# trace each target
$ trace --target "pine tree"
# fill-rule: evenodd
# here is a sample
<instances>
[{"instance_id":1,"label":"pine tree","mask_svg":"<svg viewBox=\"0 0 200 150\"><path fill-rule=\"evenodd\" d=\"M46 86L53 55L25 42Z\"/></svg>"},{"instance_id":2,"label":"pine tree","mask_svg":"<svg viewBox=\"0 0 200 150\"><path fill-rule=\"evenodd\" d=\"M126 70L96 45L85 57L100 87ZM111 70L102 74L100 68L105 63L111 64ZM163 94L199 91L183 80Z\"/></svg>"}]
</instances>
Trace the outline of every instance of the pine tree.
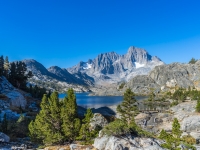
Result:
<instances>
[{"instance_id":1,"label":"pine tree","mask_svg":"<svg viewBox=\"0 0 200 150\"><path fill-rule=\"evenodd\" d=\"M8 131L8 123L6 114L5 112L1 126L2 130L3 133L7 133Z\"/></svg>"},{"instance_id":2,"label":"pine tree","mask_svg":"<svg viewBox=\"0 0 200 150\"><path fill-rule=\"evenodd\" d=\"M75 140L79 133L79 132L81 125L80 119L77 116L77 109L76 98L74 93L72 89L68 89L68 95L63 100L59 100L57 92L53 92L50 97L49 99L46 93L43 97L41 104L41 109L39 113L36 117L35 121L32 121L29 125L30 136L33 141L40 142L47 145L57 144L61 144L66 141L71 142Z\"/></svg>"},{"instance_id":3,"label":"pine tree","mask_svg":"<svg viewBox=\"0 0 200 150\"><path fill-rule=\"evenodd\" d=\"M16 79L15 79L17 75L16 70L16 65L13 61L10 65L10 69L9 78L8 79L11 84L16 87Z\"/></svg>"},{"instance_id":4,"label":"pine tree","mask_svg":"<svg viewBox=\"0 0 200 150\"><path fill-rule=\"evenodd\" d=\"M165 148L172 150L175 150L174 145L174 140L175 140L173 136L165 131L166 130L162 130L160 134L159 138L165 140L165 143L161 145L164 149Z\"/></svg>"},{"instance_id":5,"label":"pine tree","mask_svg":"<svg viewBox=\"0 0 200 150\"><path fill-rule=\"evenodd\" d=\"M61 116L63 121L62 128L63 132L67 138L71 141L74 141L77 136L78 136L81 125L80 120L78 117L77 112L77 108L76 97L74 93L73 89L69 89L67 93L67 95L63 100L63 106L61 110Z\"/></svg>"},{"instance_id":6,"label":"pine tree","mask_svg":"<svg viewBox=\"0 0 200 150\"><path fill-rule=\"evenodd\" d=\"M8 57L7 55L4 61L4 71L3 75L7 78L8 78L8 74L9 72L10 66L8 58Z\"/></svg>"},{"instance_id":7,"label":"pine tree","mask_svg":"<svg viewBox=\"0 0 200 150\"><path fill-rule=\"evenodd\" d=\"M27 68L26 69L26 64L24 62L20 61L16 63L16 78L15 78L17 82L17 87L24 90L26 89L26 85L28 77L26 74Z\"/></svg>"},{"instance_id":8,"label":"pine tree","mask_svg":"<svg viewBox=\"0 0 200 150\"><path fill-rule=\"evenodd\" d=\"M197 101L196 110L198 112L200 112L200 100Z\"/></svg>"},{"instance_id":9,"label":"pine tree","mask_svg":"<svg viewBox=\"0 0 200 150\"><path fill-rule=\"evenodd\" d=\"M148 101L152 101L152 103L155 99L155 95L153 91L150 93L149 99L148 97Z\"/></svg>"},{"instance_id":10,"label":"pine tree","mask_svg":"<svg viewBox=\"0 0 200 150\"><path fill-rule=\"evenodd\" d=\"M26 86L28 78L32 77L32 72L29 71L27 74L27 68L25 63L21 61L16 61L18 62L14 62L10 64L10 72L8 78L8 79L12 85L23 90L27 90L27 86Z\"/></svg>"},{"instance_id":11,"label":"pine tree","mask_svg":"<svg viewBox=\"0 0 200 150\"><path fill-rule=\"evenodd\" d=\"M189 62L189 64L194 64L198 61L194 58L192 58Z\"/></svg>"},{"instance_id":12,"label":"pine tree","mask_svg":"<svg viewBox=\"0 0 200 150\"><path fill-rule=\"evenodd\" d=\"M117 110L120 114L121 115L121 119L126 122L127 122L128 125L130 125L133 120L134 122L134 117L136 114L138 110L136 104L137 101L136 100L134 97L136 95L130 90L132 89L127 89L125 93L124 92L124 97L122 102L119 106L118 104Z\"/></svg>"},{"instance_id":13,"label":"pine tree","mask_svg":"<svg viewBox=\"0 0 200 150\"><path fill-rule=\"evenodd\" d=\"M2 55L0 58L0 76L2 76L4 71L4 59Z\"/></svg>"},{"instance_id":14,"label":"pine tree","mask_svg":"<svg viewBox=\"0 0 200 150\"><path fill-rule=\"evenodd\" d=\"M176 117L173 121L172 128L172 133L175 138L179 139L182 133L182 131L180 129L180 123L179 123L177 118Z\"/></svg>"},{"instance_id":15,"label":"pine tree","mask_svg":"<svg viewBox=\"0 0 200 150\"><path fill-rule=\"evenodd\" d=\"M109 136L118 136L118 137L122 135L130 134L131 132L131 131L126 122L125 122L120 119L116 119L116 120L110 123L106 126L105 126L103 130L102 129L103 134L105 134Z\"/></svg>"},{"instance_id":16,"label":"pine tree","mask_svg":"<svg viewBox=\"0 0 200 150\"><path fill-rule=\"evenodd\" d=\"M177 118L175 118L172 125L172 132L171 134L166 132L165 130L162 130L160 134L159 138L165 140L165 142L166 143L162 144L162 147L172 150L180 150L180 148L178 146L180 145L181 137L180 139L181 133L182 133L180 129L180 125Z\"/></svg>"},{"instance_id":17,"label":"pine tree","mask_svg":"<svg viewBox=\"0 0 200 150\"><path fill-rule=\"evenodd\" d=\"M42 142L42 143L47 145L56 144L62 144L64 141L64 136L62 130L62 120L60 116L61 110L61 104L59 101L58 94L59 93L55 92L49 97L51 98L47 98L47 95L44 95L41 104L41 110L37 116L36 117L35 121L32 121L29 125L30 136L33 141Z\"/></svg>"},{"instance_id":18,"label":"pine tree","mask_svg":"<svg viewBox=\"0 0 200 150\"><path fill-rule=\"evenodd\" d=\"M80 133L79 139L87 141L92 140L90 139L94 137L93 133L90 129L90 120L92 119L93 115L92 111L91 109L87 109L87 111L85 115L85 117L82 121L83 123L80 130L79 135Z\"/></svg>"}]
</instances>

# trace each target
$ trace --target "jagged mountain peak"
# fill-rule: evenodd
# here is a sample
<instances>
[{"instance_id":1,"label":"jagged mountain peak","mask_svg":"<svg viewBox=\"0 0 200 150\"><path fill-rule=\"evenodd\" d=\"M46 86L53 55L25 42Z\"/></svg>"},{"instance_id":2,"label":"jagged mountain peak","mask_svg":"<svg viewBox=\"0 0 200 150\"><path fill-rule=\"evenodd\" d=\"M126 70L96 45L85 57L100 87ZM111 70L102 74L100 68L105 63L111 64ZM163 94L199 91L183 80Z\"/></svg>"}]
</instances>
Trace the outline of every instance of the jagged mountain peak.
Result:
<instances>
[{"instance_id":1,"label":"jagged mountain peak","mask_svg":"<svg viewBox=\"0 0 200 150\"><path fill-rule=\"evenodd\" d=\"M103 75L106 75L110 79L114 78L114 80L123 80L128 77L128 79L136 75L141 74L146 74L153 68L158 65L160 65L164 64L158 57L154 56L152 56L144 49L131 46L128 50L126 54L122 55L120 55L115 52L111 52L103 53L99 54L96 58L87 62L82 62L77 65L73 67L68 69L68 71L72 73L83 72L97 79L98 80L102 80L99 78Z\"/></svg>"},{"instance_id":2,"label":"jagged mountain peak","mask_svg":"<svg viewBox=\"0 0 200 150\"><path fill-rule=\"evenodd\" d=\"M132 46L130 47L129 47L128 51L124 56L125 60L133 62L136 62L142 64L147 64L148 61L151 61L152 57L147 51L141 48L137 48L137 47Z\"/></svg>"},{"instance_id":3,"label":"jagged mountain peak","mask_svg":"<svg viewBox=\"0 0 200 150\"><path fill-rule=\"evenodd\" d=\"M145 53L149 53L144 49L133 46L130 46L128 49L127 53L140 52Z\"/></svg>"}]
</instances>

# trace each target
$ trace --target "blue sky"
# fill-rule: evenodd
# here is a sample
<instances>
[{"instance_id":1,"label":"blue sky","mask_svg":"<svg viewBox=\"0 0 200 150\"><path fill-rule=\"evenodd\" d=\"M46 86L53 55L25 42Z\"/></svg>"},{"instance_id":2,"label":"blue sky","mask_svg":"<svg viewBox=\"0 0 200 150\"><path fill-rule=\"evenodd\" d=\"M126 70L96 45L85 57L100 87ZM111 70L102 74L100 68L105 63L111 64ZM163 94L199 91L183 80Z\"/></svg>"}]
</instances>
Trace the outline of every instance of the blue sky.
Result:
<instances>
[{"instance_id":1,"label":"blue sky","mask_svg":"<svg viewBox=\"0 0 200 150\"><path fill-rule=\"evenodd\" d=\"M200 60L200 0L58 0L0 0L0 54L8 55L11 61L16 60L21 60L27 58L32 58L42 63L45 67L49 67L53 65L57 65L61 67L69 67L74 65L81 61L86 61L90 58L94 58L100 53L114 51L120 54L125 54L129 46L134 46L146 49L151 55L155 55L161 58L165 63L178 62L187 62L193 57Z\"/></svg>"}]
</instances>

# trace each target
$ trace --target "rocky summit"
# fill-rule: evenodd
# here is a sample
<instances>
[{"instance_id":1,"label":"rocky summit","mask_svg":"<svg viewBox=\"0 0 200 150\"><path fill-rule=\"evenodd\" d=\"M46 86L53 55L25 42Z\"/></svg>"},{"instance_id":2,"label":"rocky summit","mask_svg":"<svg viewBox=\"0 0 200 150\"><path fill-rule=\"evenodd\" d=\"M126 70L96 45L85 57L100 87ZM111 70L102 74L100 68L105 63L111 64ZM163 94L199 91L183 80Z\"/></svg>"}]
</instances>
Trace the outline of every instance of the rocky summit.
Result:
<instances>
[{"instance_id":1,"label":"rocky summit","mask_svg":"<svg viewBox=\"0 0 200 150\"><path fill-rule=\"evenodd\" d=\"M106 82L115 83L121 81L127 81L137 75L142 75L147 74L156 66L165 64L156 56L151 56L146 50L139 48L138 48L131 46L128 50L128 52L124 55L120 55L114 52L99 54L95 59L91 60L91 59L86 62L81 62L75 66L67 69L69 72L73 74L79 72L85 73L89 76L93 78L94 78L96 84L100 84Z\"/></svg>"}]
</instances>

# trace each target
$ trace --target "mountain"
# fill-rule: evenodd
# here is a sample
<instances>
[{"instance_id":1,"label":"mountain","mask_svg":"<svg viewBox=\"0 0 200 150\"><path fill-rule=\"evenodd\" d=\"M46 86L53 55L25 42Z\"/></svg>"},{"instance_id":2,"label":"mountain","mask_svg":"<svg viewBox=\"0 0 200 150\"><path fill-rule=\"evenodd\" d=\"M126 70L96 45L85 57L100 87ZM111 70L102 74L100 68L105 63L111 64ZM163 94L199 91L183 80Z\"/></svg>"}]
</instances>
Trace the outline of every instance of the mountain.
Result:
<instances>
[{"instance_id":1,"label":"mountain","mask_svg":"<svg viewBox=\"0 0 200 150\"><path fill-rule=\"evenodd\" d=\"M169 91L174 92L174 90L181 87L182 88L188 89L189 87L194 88L198 90L200 90L200 75L199 77L200 71L200 60L193 64L175 63L164 65L157 66L153 69L146 75L138 75L131 79L127 82L125 84L121 89L119 88L121 84L116 85L104 88L98 89L92 94L95 95L122 95L127 88L130 88L134 93L141 94L148 94L153 91L152 90L156 93L164 92L164 93Z\"/></svg>"},{"instance_id":2,"label":"mountain","mask_svg":"<svg viewBox=\"0 0 200 150\"><path fill-rule=\"evenodd\" d=\"M82 61L75 66L72 67L67 69L71 74L78 73L78 72L85 73L89 76L95 79L95 83L102 83L102 81L110 82L113 83L123 81L127 81L137 75L144 75L149 73L155 66L162 65L164 64L159 58L155 56L151 56L146 50L139 48L138 48L131 46L128 50L128 52L124 55L120 55L114 52L99 54L96 58L92 60L90 59L86 62L82 62Z\"/></svg>"},{"instance_id":3,"label":"mountain","mask_svg":"<svg viewBox=\"0 0 200 150\"><path fill-rule=\"evenodd\" d=\"M200 88L200 75L199 77L200 71L200 61L198 61L194 64L190 64L174 63L171 64L158 66L153 69L148 75L142 78L138 76L134 78L128 83L127 82L127 87L131 87L133 91L140 92L142 88L143 90L148 92L151 88L155 90L155 92L162 92L172 90L178 87L186 88L193 87L194 87L199 90ZM142 83L144 84L137 85L138 82ZM148 79L149 82L145 81L145 78ZM142 85L147 84L144 86Z\"/></svg>"},{"instance_id":4,"label":"mountain","mask_svg":"<svg viewBox=\"0 0 200 150\"><path fill-rule=\"evenodd\" d=\"M30 83L39 85L45 87L49 89L55 89L59 91L64 91L68 88L73 88L77 91L88 91L88 88L86 87L93 85L93 80L89 77L83 73L78 73L73 75L69 73L66 69L63 69L57 66L53 66L47 69L40 63L35 60L31 59L27 59L22 61L27 65L27 70L32 72L34 76L29 80L30 82ZM86 77L87 79L87 80L85 79Z\"/></svg>"},{"instance_id":5,"label":"mountain","mask_svg":"<svg viewBox=\"0 0 200 150\"><path fill-rule=\"evenodd\" d=\"M165 64L156 56L151 56L145 49L138 48L131 46L126 54L122 55L112 52L100 54L94 59L90 59L86 62L81 61L77 65L67 69L58 67L59 66L53 66L47 69L40 63L35 60L31 59L27 60L23 60L27 66L28 70L32 71L34 76L28 81L33 84L38 84L45 87L58 90L65 90L70 87L74 88L78 91L89 91L88 87L94 87L94 85L107 85L124 81L128 81L134 77L138 75L146 75L156 66Z\"/></svg>"},{"instance_id":6,"label":"mountain","mask_svg":"<svg viewBox=\"0 0 200 150\"><path fill-rule=\"evenodd\" d=\"M69 83L81 85L85 85L85 86L89 85L93 85L94 80L85 74L83 73L70 74L67 70L63 68L64 69L57 67L59 66L53 66L49 68L48 67L48 71L54 75L59 79L62 81Z\"/></svg>"}]
</instances>

